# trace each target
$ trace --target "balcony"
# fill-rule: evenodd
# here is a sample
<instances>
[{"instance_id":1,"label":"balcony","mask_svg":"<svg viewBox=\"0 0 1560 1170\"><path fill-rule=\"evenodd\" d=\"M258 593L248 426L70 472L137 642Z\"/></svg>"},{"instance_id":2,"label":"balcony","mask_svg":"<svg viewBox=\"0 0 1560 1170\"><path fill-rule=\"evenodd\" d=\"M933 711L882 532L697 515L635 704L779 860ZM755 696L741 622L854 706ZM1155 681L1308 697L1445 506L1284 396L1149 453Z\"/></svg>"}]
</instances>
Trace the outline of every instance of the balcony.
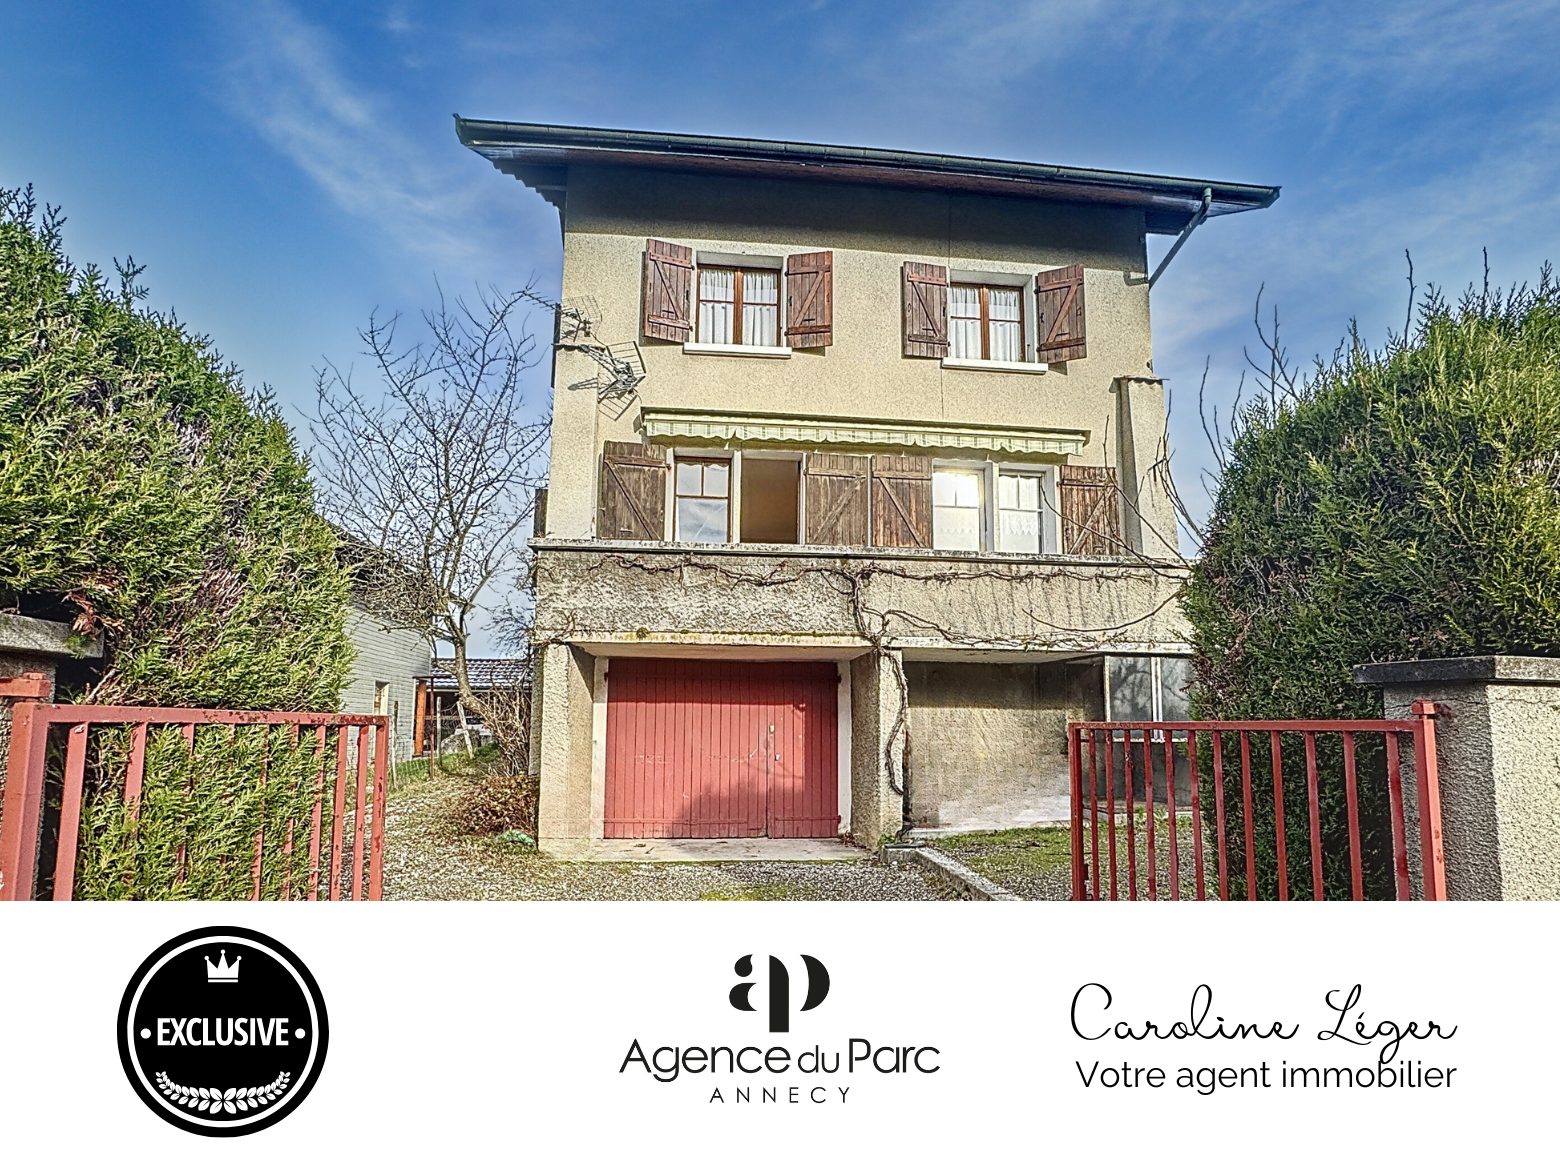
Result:
<instances>
[{"instance_id":1,"label":"balcony","mask_svg":"<svg viewBox=\"0 0 1560 1170\"><path fill-rule=\"evenodd\" d=\"M1187 572L1184 563L1131 557L1097 558L774 545L703 545L653 542L543 539L536 540L536 640L563 640L597 652L654 652L654 647L744 647L775 655L809 651L840 658L876 645L918 655L1048 656L1102 650L1138 653L1184 651L1187 640L1176 599Z\"/></svg>"}]
</instances>

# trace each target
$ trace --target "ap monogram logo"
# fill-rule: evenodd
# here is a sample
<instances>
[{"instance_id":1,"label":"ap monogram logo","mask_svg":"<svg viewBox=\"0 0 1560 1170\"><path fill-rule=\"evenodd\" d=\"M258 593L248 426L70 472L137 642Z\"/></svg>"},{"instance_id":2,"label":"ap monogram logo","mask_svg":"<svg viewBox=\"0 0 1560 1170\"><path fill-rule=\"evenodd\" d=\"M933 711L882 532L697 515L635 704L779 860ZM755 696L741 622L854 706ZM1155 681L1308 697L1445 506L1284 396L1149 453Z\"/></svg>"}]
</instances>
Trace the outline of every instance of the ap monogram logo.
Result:
<instances>
[{"instance_id":1,"label":"ap monogram logo","mask_svg":"<svg viewBox=\"0 0 1560 1170\"><path fill-rule=\"evenodd\" d=\"M768 1031L776 1033L789 1032L792 995L790 971L781 959L771 955L768 959L767 991L768 999ZM823 1003L830 990L830 977L824 964L813 956L802 954L806 984L799 1011L810 1011ZM736 983L729 995L731 1005L738 1010L747 1012L758 1011L751 1000L756 981ZM753 956L749 954L737 959L734 968L736 973L745 980L754 974Z\"/></svg>"}]
</instances>

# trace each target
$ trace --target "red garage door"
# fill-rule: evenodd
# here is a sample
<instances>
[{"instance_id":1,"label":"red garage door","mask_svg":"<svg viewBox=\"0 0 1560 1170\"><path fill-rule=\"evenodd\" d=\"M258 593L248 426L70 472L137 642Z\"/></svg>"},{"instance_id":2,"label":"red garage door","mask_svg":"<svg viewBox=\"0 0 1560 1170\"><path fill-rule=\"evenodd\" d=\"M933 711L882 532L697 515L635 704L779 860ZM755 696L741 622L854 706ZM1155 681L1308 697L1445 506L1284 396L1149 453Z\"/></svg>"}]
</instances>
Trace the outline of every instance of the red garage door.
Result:
<instances>
[{"instance_id":1,"label":"red garage door","mask_svg":"<svg viewBox=\"0 0 1560 1170\"><path fill-rule=\"evenodd\" d=\"M615 658L608 669L604 836L621 838L832 837L839 831L838 799L836 665L829 662L786 663Z\"/></svg>"}]
</instances>

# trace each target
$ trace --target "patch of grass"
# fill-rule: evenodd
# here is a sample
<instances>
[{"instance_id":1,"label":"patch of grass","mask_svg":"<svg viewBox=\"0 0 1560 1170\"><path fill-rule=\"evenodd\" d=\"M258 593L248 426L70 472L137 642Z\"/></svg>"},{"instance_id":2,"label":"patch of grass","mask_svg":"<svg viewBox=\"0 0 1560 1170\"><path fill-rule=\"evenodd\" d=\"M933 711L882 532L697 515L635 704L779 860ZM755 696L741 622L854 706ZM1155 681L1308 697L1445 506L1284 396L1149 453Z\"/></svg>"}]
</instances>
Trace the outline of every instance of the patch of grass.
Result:
<instances>
[{"instance_id":1,"label":"patch of grass","mask_svg":"<svg viewBox=\"0 0 1560 1170\"><path fill-rule=\"evenodd\" d=\"M700 894L698 900L705 901L760 901L793 900L807 897L806 891L794 884L782 882L760 882L732 889L707 891Z\"/></svg>"},{"instance_id":2,"label":"patch of grass","mask_svg":"<svg viewBox=\"0 0 1560 1170\"><path fill-rule=\"evenodd\" d=\"M996 831L960 834L933 840L929 844L948 853L989 879L1005 886L1024 885L1036 877L1071 873L1071 839L1069 825L1045 825Z\"/></svg>"}]
</instances>

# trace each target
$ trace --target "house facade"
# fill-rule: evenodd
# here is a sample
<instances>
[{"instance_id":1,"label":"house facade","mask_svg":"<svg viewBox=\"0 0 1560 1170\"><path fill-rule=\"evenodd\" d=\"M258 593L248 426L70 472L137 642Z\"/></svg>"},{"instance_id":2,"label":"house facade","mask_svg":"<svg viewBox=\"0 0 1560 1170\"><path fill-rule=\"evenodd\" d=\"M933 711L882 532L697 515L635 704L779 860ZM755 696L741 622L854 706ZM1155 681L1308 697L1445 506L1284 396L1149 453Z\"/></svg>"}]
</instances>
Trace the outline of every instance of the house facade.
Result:
<instances>
[{"instance_id":1,"label":"house facade","mask_svg":"<svg viewBox=\"0 0 1560 1170\"><path fill-rule=\"evenodd\" d=\"M1184 697L1186 634L1174 599L1185 573L1163 469L1166 398L1152 366L1146 236L1186 234L1206 217L1268 206L1276 188L867 149L457 120L461 141L558 207L564 241L550 476L535 552L536 615L532 761L540 780L540 843L563 854L619 837L849 837L870 846L907 828L980 829L1067 817L1069 791L1063 733L1068 719L1173 717Z\"/></svg>"},{"instance_id":2,"label":"house facade","mask_svg":"<svg viewBox=\"0 0 1560 1170\"><path fill-rule=\"evenodd\" d=\"M415 731L420 694L418 678L432 672L432 652L426 638L372 612L361 600L350 603L345 630L354 652L352 668L342 692L339 708L343 713L383 715L389 717L391 730L390 751L397 764L411 759L416 753Z\"/></svg>"}]
</instances>

